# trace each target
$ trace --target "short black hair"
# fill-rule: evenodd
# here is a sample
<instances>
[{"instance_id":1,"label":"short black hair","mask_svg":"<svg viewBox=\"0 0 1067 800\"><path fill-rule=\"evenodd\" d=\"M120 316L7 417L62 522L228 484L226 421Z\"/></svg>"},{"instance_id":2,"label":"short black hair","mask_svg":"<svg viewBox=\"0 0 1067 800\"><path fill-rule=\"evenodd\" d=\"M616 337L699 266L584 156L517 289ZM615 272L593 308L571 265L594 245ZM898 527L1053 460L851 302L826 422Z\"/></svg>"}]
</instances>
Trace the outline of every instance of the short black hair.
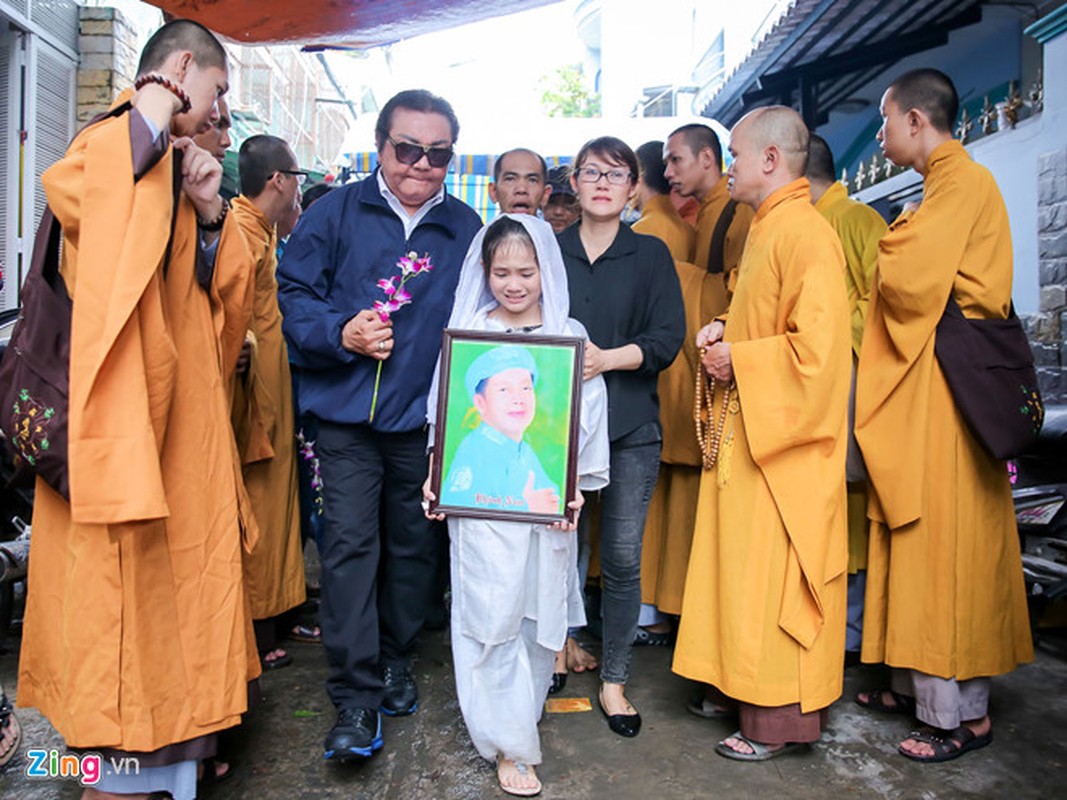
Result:
<instances>
[{"instance_id":1,"label":"short black hair","mask_svg":"<svg viewBox=\"0 0 1067 800\"><path fill-rule=\"evenodd\" d=\"M710 126L698 123L691 123L675 129L670 135L672 137L678 134L682 134L684 140L691 151L695 155L705 148L710 148L721 172L723 165L723 158L721 144L717 135Z\"/></svg>"},{"instance_id":2,"label":"short black hair","mask_svg":"<svg viewBox=\"0 0 1067 800\"><path fill-rule=\"evenodd\" d=\"M201 68L217 67L225 69L227 65L226 53L220 42L209 29L197 22L186 19L175 19L163 25L149 39L142 51L137 70L138 76L158 70L173 52L187 50L192 52L195 63Z\"/></svg>"},{"instance_id":3,"label":"short black hair","mask_svg":"<svg viewBox=\"0 0 1067 800\"><path fill-rule=\"evenodd\" d=\"M302 192L301 207L302 211L306 211L313 203L331 191L336 187L331 183L319 182L310 186Z\"/></svg>"},{"instance_id":4,"label":"short black hair","mask_svg":"<svg viewBox=\"0 0 1067 800\"><path fill-rule=\"evenodd\" d=\"M836 180L836 172L833 154L827 142L819 135L810 132L809 137L808 156L805 174L810 179L832 182Z\"/></svg>"},{"instance_id":5,"label":"short black hair","mask_svg":"<svg viewBox=\"0 0 1067 800\"><path fill-rule=\"evenodd\" d=\"M490 273L491 265L497 251L509 240L518 240L527 245L534 254L535 261L537 260L535 243L524 225L520 222L505 216L502 216L492 222L488 227L482 241L481 253L483 269L487 278Z\"/></svg>"},{"instance_id":6,"label":"short black hair","mask_svg":"<svg viewBox=\"0 0 1067 800\"><path fill-rule=\"evenodd\" d=\"M398 108L425 113L437 113L447 118L451 131L451 144L455 145L459 132L459 123L455 113L448 101L425 90L419 89L403 90L392 97L380 111L375 128L375 140L377 149L382 150L392 128L393 112Z\"/></svg>"},{"instance_id":7,"label":"short black hair","mask_svg":"<svg viewBox=\"0 0 1067 800\"><path fill-rule=\"evenodd\" d=\"M245 140L240 147L238 157L238 168L240 189L242 194L250 198L256 197L263 192L268 181L276 172L295 169L296 165L288 146L284 140L270 135L255 135Z\"/></svg>"},{"instance_id":8,"label":"short black hair","mask_svg":"<svg viewBox=\"0 0 1067 800\"><path fill-rule=\"evenodd\" d=\"M640 167L640 181L657 193L665 195L670 194L670 184L664 175L665 169L663 159L664 142L655 140L644 143L635 151Z\"/></svg>"},{"instance_id":9,"label":"short black hair","mask_svg":"<svg viewBox=\"0 0 1067 800\"><path fill-rule=\"evenodd\" d=\"M918 109L925 113L936 130L951 134L959 111L959 98L955 87L948 75L936 69L930 68L921 68L904 73L893 81L889 88L892 100L901 111L905 113L912 109Z\"/></svg>"},{"instance_id":10,"label":"short black hair","mask_svg":"<svg viewBox=\"0 0 1067 800\"><path fill-rule=\"evenodd\" d=\"M631 184L636 183L640 170L636 155L633 151L623 140L610 136L601 136L593 139L585 143L579 151L573 163L572 168L576 173L591 155L598 155L609 161L626 165L631 173Z\"/></svg>"},{"instance_id":11,"label":"short black hair","mask_svg":"<svg viewBox=\"0 0 1067 800\"><path fill-rule=\"evenodd\" d=\"M493 181L498 183L503 169L503 162L506 157L513 154L524 153L532 155L539 161L541 173L542 181L547 183L547 176L548 170L547 163L543 157L538 153L527 148L514 148L501 154L494 159L493 172Z\"/></svg>"}]
</instances>

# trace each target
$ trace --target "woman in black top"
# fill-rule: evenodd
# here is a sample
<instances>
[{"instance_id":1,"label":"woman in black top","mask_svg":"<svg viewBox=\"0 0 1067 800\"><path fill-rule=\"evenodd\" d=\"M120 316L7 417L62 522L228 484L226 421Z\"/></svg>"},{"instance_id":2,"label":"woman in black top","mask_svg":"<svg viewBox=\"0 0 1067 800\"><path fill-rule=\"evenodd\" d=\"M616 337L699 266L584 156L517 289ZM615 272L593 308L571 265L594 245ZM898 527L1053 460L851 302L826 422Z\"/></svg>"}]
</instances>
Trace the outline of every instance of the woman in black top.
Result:
<instances>
[{"instance_id":1,"label":"woman in black top","mask_svg":"<svg viewBox=\"0 0 1067 800\"><path fill-rule=\"evenodd\" d=\"M686 335L681 289L668 249L659 239L634 233L620 222L620 215L637 186L638 164L633 151L618 138L602 137L584 144L575 161L572 180L581 208L581 219L558 236L568 275L572 317L583 323L590 334L585 353L585 378L602 373L608 386L611 483L601 493L601 536L600 553L603 584L603 652L599 701L613 731L626 737L639 733L641 718L624 694L639 613L641 545L647 510L657 476L662 438L656 389L658 373L672 363Z\"/></svg>"}]
</instances>

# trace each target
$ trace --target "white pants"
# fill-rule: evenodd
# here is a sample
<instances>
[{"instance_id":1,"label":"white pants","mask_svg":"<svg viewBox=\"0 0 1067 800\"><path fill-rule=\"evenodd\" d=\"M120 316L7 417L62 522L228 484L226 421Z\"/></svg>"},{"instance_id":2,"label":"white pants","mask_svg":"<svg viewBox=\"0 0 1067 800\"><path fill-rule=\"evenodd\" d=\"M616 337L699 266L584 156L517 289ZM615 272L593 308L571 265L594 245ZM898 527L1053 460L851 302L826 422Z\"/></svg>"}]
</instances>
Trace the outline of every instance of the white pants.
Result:
<instances>
[{"instance_id":1,"label":"white pants","mask_svg":"<svg viewBox=\"0 0 1067 800\"><path fill-rule=\"evenodd\" d=\"M537 727L551 681L555 653L536 642L536 623L529 619L524 619L518 636L500 644L487 645L463 634L455 612L452 621L452 653L459 704L473 744L484 758L494 761L498 755L527 764L541 764L542 756Z\"/></svg>"},{"instance_id":2,"label":"white pants","mask_svg":"<svg viewBox=\"0 0 1067 800\"><path fill-rule=\"evenodd\" d=\"M914 697L916 702L916 717L922 722L941 729L953 730L959 727L964 720L977 720L987 715L991 681L988 677L976 678L964 681L936 677L915 670L903 669L892 669L892 689L900 694Z\"/></svg>"}]
</instances>

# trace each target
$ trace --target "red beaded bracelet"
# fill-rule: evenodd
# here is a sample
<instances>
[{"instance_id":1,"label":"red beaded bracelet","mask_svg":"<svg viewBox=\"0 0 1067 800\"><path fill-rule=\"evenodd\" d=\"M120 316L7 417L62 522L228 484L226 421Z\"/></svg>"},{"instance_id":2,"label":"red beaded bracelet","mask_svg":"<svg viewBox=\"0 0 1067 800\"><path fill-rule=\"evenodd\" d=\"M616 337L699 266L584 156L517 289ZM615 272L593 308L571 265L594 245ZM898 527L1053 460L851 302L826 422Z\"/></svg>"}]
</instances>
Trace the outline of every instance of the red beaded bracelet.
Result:
<instances>
[{"instance_id":1,"label":"red beaded bracelet","mask_svg":"<svg viewBox=\"0 0 1067 800\"><path fill-rule=\"evenodd\" d=\"M139 90L149 83L154 83L159 85L166 89L176 96L182 104L182 106L178 113L188 113L191 109L191 100L185 91L179 86L163 76L156 74L146 74L137 78L134 84L135 89Z\"/></svg>"}]
</instances>

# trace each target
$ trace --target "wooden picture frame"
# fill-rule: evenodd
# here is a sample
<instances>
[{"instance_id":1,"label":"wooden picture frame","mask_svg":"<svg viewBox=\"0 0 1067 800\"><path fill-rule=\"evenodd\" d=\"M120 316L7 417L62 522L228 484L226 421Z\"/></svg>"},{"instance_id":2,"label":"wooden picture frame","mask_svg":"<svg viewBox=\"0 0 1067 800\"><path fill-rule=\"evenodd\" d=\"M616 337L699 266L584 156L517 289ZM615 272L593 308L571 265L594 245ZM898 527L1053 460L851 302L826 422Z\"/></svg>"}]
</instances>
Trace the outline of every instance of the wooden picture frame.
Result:
<instances>
[{"instance_id":1,"label":"wooden picture frame","mask_svg":"<svg viewBox=\"0 0 1067 800\"><path fill-rule=\"evenodd\" d=\"M446 329L443 333L431 486L435 498L429 513L548 524L571 521L574 514L566 505L576 497L579 421L585 341L577 337L529 335Z\"/></svg>"}]
</instances>

